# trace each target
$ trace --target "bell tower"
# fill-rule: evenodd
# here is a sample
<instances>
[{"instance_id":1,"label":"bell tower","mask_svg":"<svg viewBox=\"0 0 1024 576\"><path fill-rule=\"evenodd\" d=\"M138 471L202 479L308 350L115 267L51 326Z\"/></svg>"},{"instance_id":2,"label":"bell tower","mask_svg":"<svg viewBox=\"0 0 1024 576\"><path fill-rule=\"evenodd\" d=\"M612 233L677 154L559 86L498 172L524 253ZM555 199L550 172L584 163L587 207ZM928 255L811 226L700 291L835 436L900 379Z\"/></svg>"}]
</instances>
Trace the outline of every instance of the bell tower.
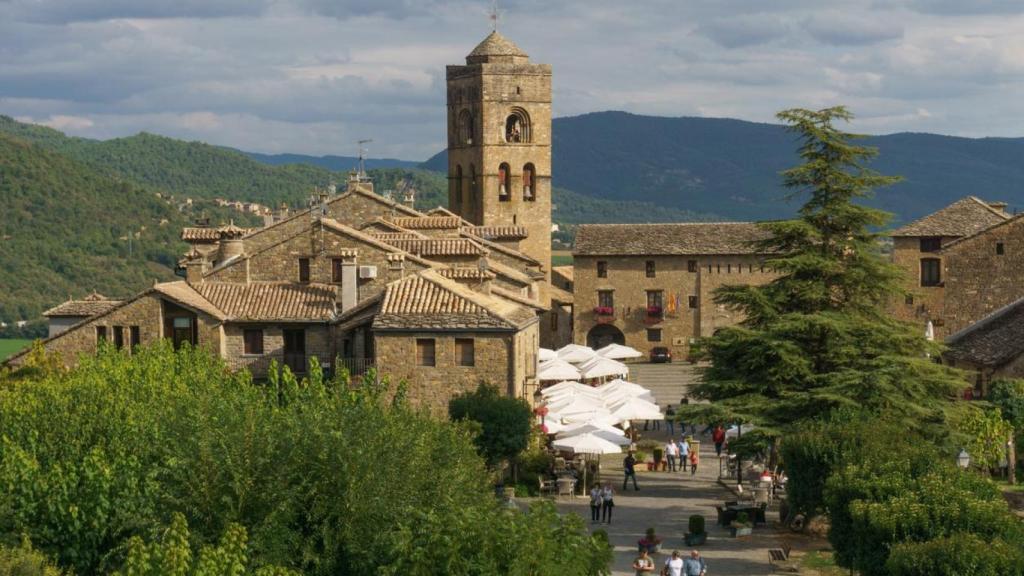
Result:
<instances>
[{"instance_id":1,"label":"bell tower","mask_svg":"<svg viewBox=\"0 0 1024 576\"><path fill-rule=\"evenodd\" d=\"M528 236L520 245L523 252L541 262L545 273L550 272L551 240L551 65L531 63L526 53L495 30L466 57L466 65L447 65L448 150L449 209L474 224L486 226L519 226L527 228Z\"/></svg>"}]
</instances>

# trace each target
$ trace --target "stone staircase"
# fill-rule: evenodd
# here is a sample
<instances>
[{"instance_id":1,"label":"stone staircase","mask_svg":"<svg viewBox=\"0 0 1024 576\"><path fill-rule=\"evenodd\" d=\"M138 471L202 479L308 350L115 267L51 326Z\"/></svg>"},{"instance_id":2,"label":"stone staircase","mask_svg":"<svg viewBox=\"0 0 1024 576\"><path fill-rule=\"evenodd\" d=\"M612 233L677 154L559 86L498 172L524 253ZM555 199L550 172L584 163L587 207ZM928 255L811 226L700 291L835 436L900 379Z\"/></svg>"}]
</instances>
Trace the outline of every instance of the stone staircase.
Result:
<instances>
[{"instance_id":1,"label":"stone staircase","mask_svg":"<svg viewBox=\"0 0 1024 576\"><path fill-rule=\"evenodd\" d=\"M629 380L647 388L651 390L655 397L659 406L664 409L668 404L677 405L682 397L687 394L688 388L698 380L698 370L696 366L688 363L677 362L660 364L642 363L629 363L630 375Z\"/></svg>"}]
</instances>

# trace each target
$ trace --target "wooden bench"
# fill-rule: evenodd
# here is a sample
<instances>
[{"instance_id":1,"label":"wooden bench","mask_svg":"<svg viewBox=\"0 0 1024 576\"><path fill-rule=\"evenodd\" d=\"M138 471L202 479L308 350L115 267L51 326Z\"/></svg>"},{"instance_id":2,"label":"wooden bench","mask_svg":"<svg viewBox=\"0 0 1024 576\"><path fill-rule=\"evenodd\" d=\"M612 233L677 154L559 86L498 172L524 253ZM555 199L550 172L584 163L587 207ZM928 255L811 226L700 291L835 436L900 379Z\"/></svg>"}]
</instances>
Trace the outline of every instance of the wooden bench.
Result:
<instances>
[{"instance_id":1,"label":"wooden bench","mask_svg":"<svg viewBox=\"0 0 1024 576\"><path fill-rule=\"evenodd\" d=\"M790 560L791 547L787 544L780 549L769 549L770 563L773 567L785 569L791 571L796 571L795 567Z\"/></svg>"}]
</instances>

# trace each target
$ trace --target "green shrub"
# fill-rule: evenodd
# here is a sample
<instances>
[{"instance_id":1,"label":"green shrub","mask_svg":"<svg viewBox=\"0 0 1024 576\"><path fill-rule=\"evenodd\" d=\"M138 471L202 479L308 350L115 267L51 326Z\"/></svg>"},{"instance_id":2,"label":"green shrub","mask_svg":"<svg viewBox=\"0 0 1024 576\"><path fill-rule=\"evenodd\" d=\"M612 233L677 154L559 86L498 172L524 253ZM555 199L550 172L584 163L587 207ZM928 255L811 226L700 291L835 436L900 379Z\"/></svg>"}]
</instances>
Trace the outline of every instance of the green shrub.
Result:
<instances>
[{"instance_id":1,"label":"green shrub","mask_svg":"<svg viewBox=\"0 0 1024 576\"><path fill-rule=\"evenodd\" d=\"M688 523L688 533L696 535L705 533L705 518L701 515L690 515Z\"/></svg>"},{"instance_id":2,"label":"green shrub","mask_svg":"<svg viewBox=\"0 0 1024 576\"><path fill-rule=\"evenodd\" d=\"M985 540L973 534L961 533L924 542L906 542L895 544L885 566L889 576L1024 576L1024 550L1019 546L1014 546L1000 539Z\"/></svg>"},{"instance_id":3,"label":"green shrub","mask_svg":"<svg viewBox=\"0 0 1024 576\"><path fill-rule=\"evenodd\" d=\"M529 406L525 400L501 395L495 387L483 384L477 390L456 396L449 401L449 415L453 421L468 420L479 424L479 432L473 440L479 451L489 465L493 466L501 461L514 458L527 448L532 433L533 417Z\"/></svg>"},{"instance_id":4,"label":"green shrub","mask_svg":"<svg viewBox=\"0 0 1024 576\"><path fill-rule=\"evenodd\" d=\"M30 542L24 539L20 547L10 547L0 546L0 576L61 576L61 571L54 566L40 551L33 549Z\"/></svg>"}]
</instances>

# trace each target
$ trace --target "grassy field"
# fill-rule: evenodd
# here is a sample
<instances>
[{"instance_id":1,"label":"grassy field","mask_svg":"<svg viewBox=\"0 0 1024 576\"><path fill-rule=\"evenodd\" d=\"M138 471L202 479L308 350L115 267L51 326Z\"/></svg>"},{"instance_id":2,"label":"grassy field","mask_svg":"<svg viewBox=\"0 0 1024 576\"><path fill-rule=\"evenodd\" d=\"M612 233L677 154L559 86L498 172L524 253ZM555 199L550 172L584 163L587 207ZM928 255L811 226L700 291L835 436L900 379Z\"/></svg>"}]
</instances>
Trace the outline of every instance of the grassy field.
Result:
<instances>
[{"instance_id":1,"label":"grassy field","mask_svg":"<svg viewBox=\"0 0 1024 576\"><path fill-rule=\"evenodd\" d=\"M15 339L0 339L0 361L11 355L19 351L23 348L31 344L31 340Z\"/></svg>"},{"instance_id":2,"label":"grassy field","mask_svg":"<svg viewBox=\"0 0 1024 576\"><path fill-rule=\"evenodd\" d=\"M559 266L572 265L573 259L571 251L567 250L556 250L552 252L552 266Z\"/></svg>"}]
</instances>

